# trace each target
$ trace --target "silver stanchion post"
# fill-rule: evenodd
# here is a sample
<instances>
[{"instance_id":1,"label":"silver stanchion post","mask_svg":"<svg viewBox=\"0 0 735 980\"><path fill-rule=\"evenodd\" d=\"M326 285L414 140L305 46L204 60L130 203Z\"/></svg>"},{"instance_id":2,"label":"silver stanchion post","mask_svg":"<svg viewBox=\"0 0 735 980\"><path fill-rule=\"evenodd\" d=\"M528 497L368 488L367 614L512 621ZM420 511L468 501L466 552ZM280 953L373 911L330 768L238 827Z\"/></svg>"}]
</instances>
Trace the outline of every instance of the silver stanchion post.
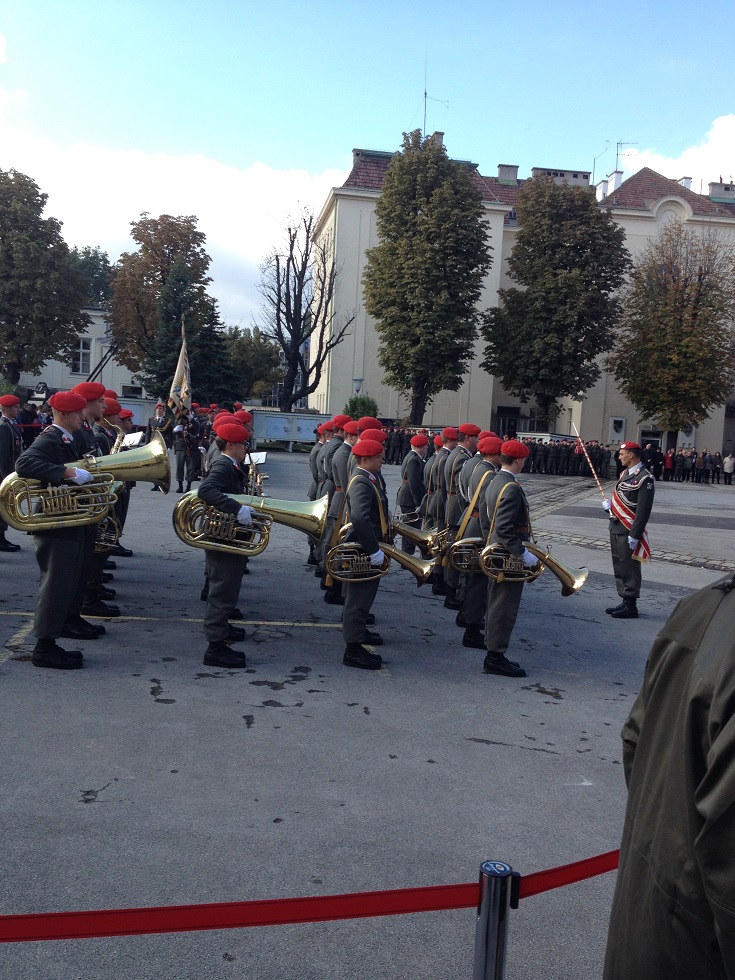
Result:
<instances>
[{"instance_id":1,"label":"silver stanchion post","mask_svg":"<svg viewBox=\"0 0 735 980\"><path fill-rule=\"evenodd\" d=\"M517 900L514 900L515 883L520 880L520 876L506 863L495 861L486 861L480 865L480 892L477 915L473 980L504 980L509 911L512 906L517 908Z\"/></svg>"}]
</instances>

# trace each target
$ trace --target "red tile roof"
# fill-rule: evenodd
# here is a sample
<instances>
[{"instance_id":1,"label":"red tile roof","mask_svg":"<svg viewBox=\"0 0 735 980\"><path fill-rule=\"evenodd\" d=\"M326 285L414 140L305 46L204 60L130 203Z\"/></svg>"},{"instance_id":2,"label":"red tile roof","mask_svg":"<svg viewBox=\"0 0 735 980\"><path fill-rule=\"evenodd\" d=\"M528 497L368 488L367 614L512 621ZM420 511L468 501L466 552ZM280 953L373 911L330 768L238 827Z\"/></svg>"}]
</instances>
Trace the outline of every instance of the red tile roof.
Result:
<instances>
[{"instance_id":1,"label":"red tile roof","mask_svg":"<svg viewBox=\"0 0 735 980\"><path fill-rule=\"evenodd\" d=\"M649 168L644 168L621 183L620 187L603 199L602 204L612 208L652 211L658 201L667 196L677 196L687 202L695 215L726 216L735 217L735 203L712 202L709 197L695 193L674 180L665 177Z\"/></svg>"},{"instance_id":2,"label":"red tile roof","mask_svg":"<svg viewBox=\"0 0 735 980\"><path fill-rule=\"evenodd\" d=\"M728 216L735 218L735 203L715 202L686 188L674 180L665 177L649 168L644 168L620 184L619 188L601 202L605 207L637 210L652 211L658 201L665 197L675 195L687 201L695 215ZM389 152L365 150L353 150L353 168L342 187L380 191L393 155ZM486 177L481 175L474 164L470 164L473 178L478 185L485 201L515 208L518 200L518 193L525 180L508 183L500 181L497 177Z\"/></svg>"}]
</instances>

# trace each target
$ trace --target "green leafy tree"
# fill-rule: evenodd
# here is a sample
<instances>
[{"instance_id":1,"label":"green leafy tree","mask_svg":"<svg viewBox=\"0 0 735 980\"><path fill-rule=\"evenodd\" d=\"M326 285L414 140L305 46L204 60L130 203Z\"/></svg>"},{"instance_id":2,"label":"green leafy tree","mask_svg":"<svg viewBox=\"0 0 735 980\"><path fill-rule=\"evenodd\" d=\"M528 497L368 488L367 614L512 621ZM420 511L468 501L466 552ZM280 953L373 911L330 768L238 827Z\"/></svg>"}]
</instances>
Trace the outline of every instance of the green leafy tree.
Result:
<instances>
[{"instance_id":1,"label":"green leafy tree","mask_svg":"<svg viewBox=\"0 0 735 980\"><path fill-rule=\"evenodd\" d=\"M157 302L157 328L150 342L150 353L145 356L137 376L147 391L156 396L168 395L176 368L181 344L182 320L185 328L192 385L192 400L207 404L233 398L236 392L237 377L229 359L225 335L219 323L215 301L207 296L204 301L184 259L179 259L170 270Z\"/></svg>"},{"instance_id":2,"label":"green leafy tree","mask_svg":"<svg viewBox=\"0 0 735 980\"><path fill-rule=\"evenodd\" d=\"M228 357L236 378L236 391L243 397L262 397L270 392L283 375L281 352L277 343L256 326L251 328L227 327L224 336Z\"/></svg>"},{"instance_id":3,"label":"green leafy tree","mask_svg":"<svg viewBox=\"0 0 735 980\"><path fill-rule=\"evenodd\" d=\"M441 390L458 390L474 351L479 321L478 303L483 282L491 262L481 191L470 167L449 159L443 146L433 137L423 139L419 130L403 136L402 150L392 159L376 209L378 244L368 251L363 283L366 311L375 319L380 341L378 358L388 383L411 398L411 423L421 424L427 405Z\"/></svg>"},{"instance_id":4,"label":"green leafy tree","mask_svg":"<svg viewBox=\"0 0 735 980\"><path fill-rule=\"evenodd\" d=\"M70 253L70 264L84 279L87 284L86 306L105 309L112 292L110 281L112 269L108 254L97 247L92 248L87 246L80 250L74 246Z\"/></svg>"},{"instance_id":5,"label":"green leafy tree","mask_svg":"<svg viewBox=\"0 0 735 980\"><path fill-rule=\"evenodd\" d=\"M210 260L204 249L206 237L197 227L197 217L162 215L154 219L144 212L139 220L131 223L131 236L139 245L138 251L122 254L114 269L112 277L112 295L108 306L112 333L117 345L117 358L132 371L140 371L145 360L160 355L160 344L154 343L160 324L160 302L163 291L174 269L185 268L187 281L186 316L187 336L211 318L212 300L205 290L211 280L208 275Z\"/></svg>"},{"instance_id":6,"label":"green leafy tree","mask_svg":"<svg viewBox=\"0 0 735 980\"><path fill-rule=\"evenodd\" d=\"M70 261L69 249L61 235L61 223L53 217L42 217L48 197L31 178L14 170L0 172L0 371L11 384L18 384L21 371L37 373L49 359L68 360L79 345L79 341L90 321L82 311L86 289L85 281Z\"/></svg>"},{"instance_id":7,"label":"green leafy tree","mask_svg":"<svg viewBox=\"0 0 735 980\"><path fill-rule=\"evenodd\" d=\"M379 408L377 402L371 396L355 394L349 399L344 409L344 413L356 420L366 416L374 418L378 417Z\"/></svg>"},{"instance_id":8,"label":"green leafy tree","mask_svg":"<svg viewBox=\"0 0 735 980\"><path fill-rule=\"evenodd\" d=\"M263 300L259 325L266 334L274 339L281 351L283 369L279 386L279 406L283 412L290 412L295 404L317 389L328 355L344 338L355 317L350 315L337 321L333 300L338 276L330 235L315 237L315 220L312 213L305 209L298 221L291 221L287 229L283 247L272 249L260 267L261 279L258 287Z\"/></svg>"},{"instance_id":9,"label":"green leafy tree","mask_svg":"<svg viewBox=\"0 0 735 980\"><path fill-rule=\"evenodd\" d=\"M563 397L579 398L601 375L597 357L612 347L619 306L612 294L622 283L630 263L623 229L615 223L609 212L600 207L590 189L555 183L549 177L529 179L520 189L517 210L519 229L509 262L509 276L521 286L498 290L501 306L487 312L482 331L487 343L483 368L500 379L507 391L524 402L534 400L541 418L553 427Z\"/></svg>"},{"instance_id":10,"label":"green leafy tree","mask_svg":"<svg viewBox=\"0 0 735 980\"><path fill-rule=\"evenodd\" d=\"M732 325L735 318L735 248L716 231L696 231L675 220L668 222L640 255L621 300L623 311L615 348L607 362L621 389L644 419L656 421L661 427L674 432L706 420L714 407L724 404L731 392L734 365Z\"/></svg>"}]
</instances>

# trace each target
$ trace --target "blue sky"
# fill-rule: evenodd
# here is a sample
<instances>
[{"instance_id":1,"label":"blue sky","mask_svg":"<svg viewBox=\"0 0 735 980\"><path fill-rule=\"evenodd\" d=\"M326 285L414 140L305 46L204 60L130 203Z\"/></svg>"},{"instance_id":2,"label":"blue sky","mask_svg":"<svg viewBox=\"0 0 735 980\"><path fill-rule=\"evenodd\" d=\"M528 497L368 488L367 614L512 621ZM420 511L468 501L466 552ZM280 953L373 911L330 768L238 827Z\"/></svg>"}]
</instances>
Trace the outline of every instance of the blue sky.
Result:
<instances>
[{"instance_id":1,"label":"blue sky","mask_svg":"<svg viewBox=\"0 0 735 980\"><path fill-rule=\"evenodd\" d=\"M470 0L453 8L439 3L261 3L202 0L5 0L0 9L0 168L28 172L49 195L48 213L62 219L69 244L103 246L113 259L131 245L127 228L141 212L198 215L212 258L213 291L228 322L250 324L257 302L257 263L279 239L285 218L305 204L319 209L330 187L342 182L350 167L352 147L396 150L404 130L423 127L425 75L428 131L443 130L450 155L478 163L482 173L493 175L498 163L519 164L522 177L534 166L593 169L598 180L614 168L616 141L625 141L621 165L627 176L647 164L673 178L692 176L694 190L735 170L735 108L732 99L732 4L706 1L685 17L680 7L647 1L594 7L576 3L482 3Z\"/></svg>"}]
</instances>

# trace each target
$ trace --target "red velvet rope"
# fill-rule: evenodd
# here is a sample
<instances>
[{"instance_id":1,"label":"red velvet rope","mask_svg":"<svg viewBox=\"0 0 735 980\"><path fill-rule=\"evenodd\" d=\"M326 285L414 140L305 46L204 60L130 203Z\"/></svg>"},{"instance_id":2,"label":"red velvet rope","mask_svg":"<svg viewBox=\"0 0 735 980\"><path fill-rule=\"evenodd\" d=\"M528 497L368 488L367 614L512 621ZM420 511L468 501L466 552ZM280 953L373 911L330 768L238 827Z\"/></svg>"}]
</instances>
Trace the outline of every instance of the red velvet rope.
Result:
<instances>
[{"instance_id":1,"label":"red velvet rope","mask_svg":"<svg viewBox=\"0 0 735 980\"><path fill-rule=\"evenodd\" d=\"M0 916L0 942L16 942L88 938L291 924L477 907L479 897L478 883L470 883L317 897L209 904L91 911L42 913ZM521 879L520 894L522 898L606 872L617 867L618 851L559 868L536 873Z\"/></svg>"}]
</instances>

